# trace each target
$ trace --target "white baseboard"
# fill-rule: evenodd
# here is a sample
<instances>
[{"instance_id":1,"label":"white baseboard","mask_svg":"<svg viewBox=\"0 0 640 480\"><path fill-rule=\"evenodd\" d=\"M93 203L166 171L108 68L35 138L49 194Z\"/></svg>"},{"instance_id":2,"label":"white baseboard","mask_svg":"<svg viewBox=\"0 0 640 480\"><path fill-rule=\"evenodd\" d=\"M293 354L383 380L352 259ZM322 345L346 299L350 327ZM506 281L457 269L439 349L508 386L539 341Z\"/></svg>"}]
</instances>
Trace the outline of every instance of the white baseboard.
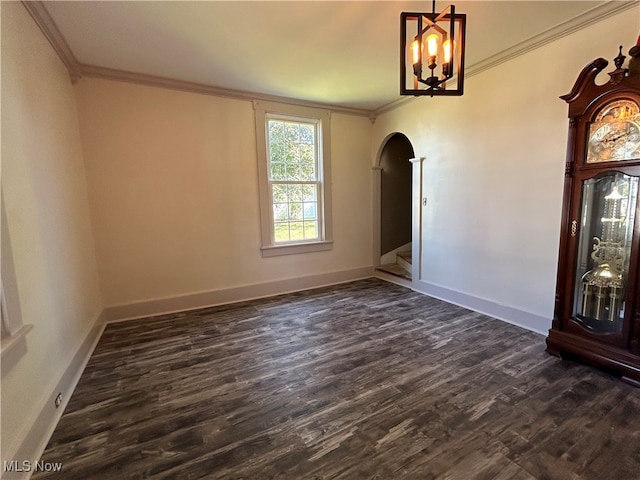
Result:
<instances>
[{"instance_id":1,"label":"white baseboard","mask_svg":"<svg viewBox=\"0 0 640 480\"><path fill-rule=\"evenodd\" d=\"M439 299L506 322L546 336L551 325L552 319L528 312L512 307L504 305L485 299L453 290L427 282L418 280L413 282L411 288L416 291Z\"/></svg>"},{"instance_id":2,"label":"white baseboard","mask_svg":"<svg viewBox=\"0 0 640 480\"><path fill-rule=\"evenodd\" d=\"M35 466L42 455L51 436L66 407L71 396L100 338L105 326L104 311L96 319L92 327L69 364L56 384L50 387L49 395L42 401L36 410L38 413L32 417L25 427L25 435L14 452L3 452L3 459L19 459L21 467L23 461L28 461L31 466ZM34 469L30 471L18 472L4 472L0 474L2 480L28 480L31 476ZM62 392L62 403L57 409L54 404L58 392Z\"/></svg>"},{"instance_id":3,"label":"white baseboard","mask_svg":"<svg viewBox=\"0 0 640 480\"><path fill-rule=\"evenodd\" d=\"M373 267L363 267L355 269L333 272L247 285L225 289L202 292L120 305L109 306L104 309L105 317L108 322L125 320L189 310L236 302L314 288L356 280L373 276Z\"/></svg>"}]
</instances>

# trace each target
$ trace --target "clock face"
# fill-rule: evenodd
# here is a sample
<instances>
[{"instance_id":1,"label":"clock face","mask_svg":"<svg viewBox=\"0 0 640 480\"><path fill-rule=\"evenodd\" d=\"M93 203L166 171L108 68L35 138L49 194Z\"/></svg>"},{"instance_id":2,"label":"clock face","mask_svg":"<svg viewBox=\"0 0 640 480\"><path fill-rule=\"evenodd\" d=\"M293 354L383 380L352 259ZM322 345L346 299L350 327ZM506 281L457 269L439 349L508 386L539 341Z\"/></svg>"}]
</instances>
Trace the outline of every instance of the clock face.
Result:
<instances>
[{"instance_id":1,"label":"clock face","mask_svg":"<svg viewBox=\"0 0 640 480\"><path fill-rule=\"evenodd\" d=\"M588 154L587 163L598 162L627 160L640 158L640 127L634 121L628 120L616 120L603 123L592 129L588 142Z\"/></svg>"},{"instance_id":2,"label":"clock face","mask_svg":"<svg viewBox=\"0 0 640 480\"><path fill-rule=\"evenodd\" d=\"M604 105L599 111L589 128L586 163L592 163L640 159L640 106L632 100L623 100L616 100Z\"/></svg>"}]
</instances>

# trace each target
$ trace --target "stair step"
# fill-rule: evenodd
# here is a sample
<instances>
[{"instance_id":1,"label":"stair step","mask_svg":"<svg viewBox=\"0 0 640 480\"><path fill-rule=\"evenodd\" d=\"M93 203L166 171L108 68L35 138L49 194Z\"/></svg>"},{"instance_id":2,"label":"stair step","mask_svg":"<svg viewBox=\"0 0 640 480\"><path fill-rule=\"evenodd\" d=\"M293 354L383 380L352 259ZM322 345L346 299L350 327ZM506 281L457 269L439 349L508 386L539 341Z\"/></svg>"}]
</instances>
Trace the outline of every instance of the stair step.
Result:
<instances>
[{"instance_id":1,"label":"stair step","mask_svg":"<svg viewBox=\"0 0 640 480\"><path fill-rule=\"evenodd\" d=\"M392 275L411 280L411 271L396 263L391 264L387 264L378 266L377 269L387 273L393 274Z\"/></svg>"},{"instance_id":2,"label":"stair step","mask_svg":"<svg viewBox=\"0 0 640 480\"><path fill-rule=\"evenodd\" d=\"M396 255L397 260L396 263L404 268L409 272L411 272L412 268L412 253L413 252L410 251L406 252L398 252Z\"/></svg>"},{"instance_id":3,"label":"stair step","mask_svg":"<svg viewBox=\"0 0 640 480\"><path fill-rule=\"evenodd\" d=\"M406 251L402 252L398 252L397 255L399 257L403 259L409 263L412 263L412 251Z\"/></svg>"}]
</instances>

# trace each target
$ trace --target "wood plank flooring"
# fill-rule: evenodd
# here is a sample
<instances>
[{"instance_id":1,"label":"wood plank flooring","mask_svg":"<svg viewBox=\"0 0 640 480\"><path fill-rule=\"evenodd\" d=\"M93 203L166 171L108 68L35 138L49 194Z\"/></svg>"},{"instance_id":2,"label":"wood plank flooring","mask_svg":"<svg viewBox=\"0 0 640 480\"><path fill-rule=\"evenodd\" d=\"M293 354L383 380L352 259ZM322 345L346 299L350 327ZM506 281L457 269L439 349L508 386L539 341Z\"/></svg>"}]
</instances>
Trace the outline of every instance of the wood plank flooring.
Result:
<instances>
[{"instance_id":1,"label":"wood plank flooring","mask_svg":"<svg viewBox=\"0 0 640 480\"><path fill-rule=\"evenodd\" d=\"M62 473L37 473L33 479L353 479L640 480L640 391L596 369L546 355L542 336L374 278L346 284L190 312L112 324L107 327L43 455L43 462L63 462Z\"/></svg>"}]
</instances>

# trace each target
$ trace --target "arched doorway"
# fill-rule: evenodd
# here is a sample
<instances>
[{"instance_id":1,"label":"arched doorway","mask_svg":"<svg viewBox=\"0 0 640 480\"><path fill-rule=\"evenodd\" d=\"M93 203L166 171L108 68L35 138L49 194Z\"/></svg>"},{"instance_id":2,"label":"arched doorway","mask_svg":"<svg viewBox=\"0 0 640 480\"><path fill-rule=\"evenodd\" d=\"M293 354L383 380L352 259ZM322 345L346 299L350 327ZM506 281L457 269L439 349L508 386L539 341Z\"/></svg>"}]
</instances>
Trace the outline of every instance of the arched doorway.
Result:
<instances>
[{"instance_id":1,"label":"arched doorway","mask_svg":"<svg viewBox=\"0 0 640 480\"><path fill-rule=\"evenodd\" d=\"M407 279L411 278L412 204L412 166L409 160L414 158L414 149L406 136L400 133L394 133L387 138L380 150L377 169L379 173L379 240L376 255L376 267L384 272Z\"/></svg>"}]
</instances>

